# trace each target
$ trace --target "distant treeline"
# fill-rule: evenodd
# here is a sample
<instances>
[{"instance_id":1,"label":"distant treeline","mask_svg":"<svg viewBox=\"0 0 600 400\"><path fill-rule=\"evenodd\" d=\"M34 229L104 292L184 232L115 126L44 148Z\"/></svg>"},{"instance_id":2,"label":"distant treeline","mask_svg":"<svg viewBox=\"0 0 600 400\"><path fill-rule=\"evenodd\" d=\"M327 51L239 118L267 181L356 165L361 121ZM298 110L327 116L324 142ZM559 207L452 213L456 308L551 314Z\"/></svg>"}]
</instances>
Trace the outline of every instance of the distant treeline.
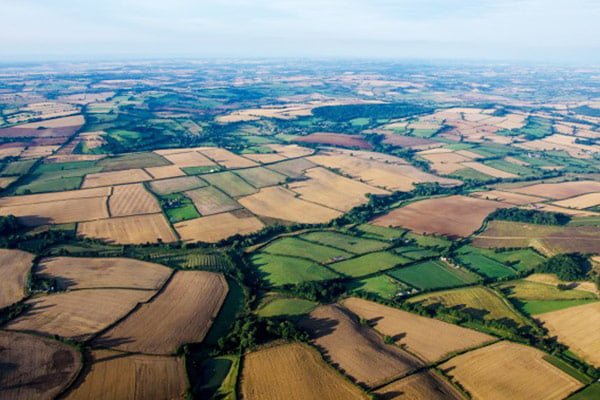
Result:
<instances>
[{"instance_id":1,"label":"distant treeline","mask_svg":"<svg viewBox=\"0 0 600 400\"><path fill-rule=\"evenodd\" d=\"M488 217L489 220L502 220L537 224L542 225L564 225L570 221L571 217L563 213L549 212L516 208L507 208L503 209L499 209L492 213Z\"/></svg>"},{"instance_id":2,"label":"distant treeline","mask_svg":"<svg viewBox=\"0 0 600 400\"><path fill-rule=\"evenodd\" d=\"M338 122L345 122L357 118L385 119L402 118L414 115L426 113L435 111L432 108L410 103L394 103L390 104L360 104L316 107L312 112L314 116L321 118Z\"/></svg>"}]
</instances>

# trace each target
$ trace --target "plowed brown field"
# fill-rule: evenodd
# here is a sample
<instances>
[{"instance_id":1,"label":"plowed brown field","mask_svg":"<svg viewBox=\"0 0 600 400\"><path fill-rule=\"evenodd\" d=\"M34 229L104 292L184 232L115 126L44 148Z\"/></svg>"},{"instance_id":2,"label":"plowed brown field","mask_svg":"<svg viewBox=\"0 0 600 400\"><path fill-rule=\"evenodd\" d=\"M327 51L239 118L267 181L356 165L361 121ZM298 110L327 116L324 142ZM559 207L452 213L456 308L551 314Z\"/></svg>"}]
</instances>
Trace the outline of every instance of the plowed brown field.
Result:
<instances>
[{"instance_id":1,"label":"plowed brown field","mask_svg":"<svg viewBox=\"0 0 600 400\"><path fill-rule=\"evenodd\" d=\"M433 372L425 371L407 377L392 383L374 392L378 395L378 399L388 400L460 400L464 397L451 385Z\"/></svg>"}]
</instances>

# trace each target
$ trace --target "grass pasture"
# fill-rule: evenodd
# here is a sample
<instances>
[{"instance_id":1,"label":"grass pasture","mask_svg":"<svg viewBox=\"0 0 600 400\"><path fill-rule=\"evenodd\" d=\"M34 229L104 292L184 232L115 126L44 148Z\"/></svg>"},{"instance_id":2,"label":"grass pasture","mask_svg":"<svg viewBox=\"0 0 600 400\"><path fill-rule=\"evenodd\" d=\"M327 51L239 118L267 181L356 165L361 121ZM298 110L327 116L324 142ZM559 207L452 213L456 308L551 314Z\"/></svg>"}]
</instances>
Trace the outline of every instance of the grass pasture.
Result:
<instances>
[{"instance_id":1,"label":"grass pasture","mask_svg":"<svg viewBox=\"0 0 600 400\"><path fill-rule=\"evenodd\" d=\"M350 259L330 264L329 267L339 273L347 276L358 277L386 270L410 262L410 260L404 257L399 256L389 252L373 252L375 253L370 253Z\"/></svg>"},{"instance_id":2,"label":"grass pasture","mask_svg":"<svg viewBox=\"0 0 600 400\"><path fill-rule=\"evenodd\" d=\"M404 230L384 227L370 224L362 224L355 227L354 229L366 237L367 237L379 240L391 240L399 238L403 236L405 232Z\"/></svg>"},{"instance_id":3,"label":"grass pasture","mask_svg":"<svg viewBox=\"0 0 600 400\"><path fill-rule=\"evenodd\" d=\"M345 251L357 254L372 252L381 250L389 246L390 244L377 240L361 238L336 232L326 231L322 231L318 232L313 232L302 235L301 238L312 242L344 250Z\"/></svg>"},{"instance_id":4,"label":"grass pasture","mask_svg":"<svg viewBox=\"0 0 600 400\"><path fill-rule=\"evenodd\" d=\"M503 264L481 253L475 248L462 248L458 253L456 258L459 263L463 264L485 276L492 279L509 277L515 275L515 271Z\"/></svg>"},{"instance_id":5,"label":"grass pasture","mask_svg":"<svg viewBox=\"0 0 600 400\"><path fill-rule=\"evenodd\" d=\"M411 286L424 290L460 286L476 282L480 278L466 270L451 268L444 263L438 260L430 260L416 264L399 268L389 271L389 275Z\"/></svg>"},{"instance_id":6,"label":"grass pasture","mask_svg":"<svg viewBox=\"0 0 600 400\"><path fill-rule=\"evenodd\" d=\"M317 303L312 301L298 298L293 298L274 296L276 297L268 299L265 303L261 305L257 312L258 315L262 317L268 317L297 316L310 313L317 305Z\"/></svg>"},{"instance_id":7,"label":"grass pasture","mask_svg":"<svg viewBox=\"0 0 600 400\"><path fill-rule=\"evenodd\" d=\"M310 281L318 281L336 278L339 276L326 268L308 260L292 257L280 256L264 253L256 253L251 258L251 262L259 271L263 278L270 284L274 286L280 286L286 284L295 284Z\"/></svg>"},{"instance_id":8,"label":"grass pasture","mask_svg":"<svg viewBox=\"0 0 600 400\"><path fill-rule=\"evenodd\" d=\"M342 250L306 241L296 237L287 237L276 240L261 250L270 254L287 256L303 258L307 258L318 263L324 263L347 258L352 257L352 254Z\"/></svg>"},{"instance_id":9,"label":"grass pasture","mask_svg":"<svg viewBox=\"0 0 600 400\"><path fill-rule=\"evenodd\" d=\"M375 295L387 300L394 299L400 293L409 288L406 285L384 274L366 278L354 280L346 284L347 289L351 292L360 292L367 293L371 295Z\"/></svg>"}]
</instances>

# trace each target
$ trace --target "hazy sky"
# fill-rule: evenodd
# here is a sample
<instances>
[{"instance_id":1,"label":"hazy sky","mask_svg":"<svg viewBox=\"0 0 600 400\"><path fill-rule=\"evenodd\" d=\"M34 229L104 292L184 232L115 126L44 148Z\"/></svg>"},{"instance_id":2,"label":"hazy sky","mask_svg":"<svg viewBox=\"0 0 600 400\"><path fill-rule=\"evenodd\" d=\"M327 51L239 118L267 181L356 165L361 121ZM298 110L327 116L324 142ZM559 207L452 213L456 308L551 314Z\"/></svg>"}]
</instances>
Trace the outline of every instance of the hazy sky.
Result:
<instances>
[{"instance_id":1,"label":"hazy sky","mask_svg":"<svg viewBox=\"0 0 600 400\"><path fill-rule=\"evenodd\" d=\"M0 59L18 59L88 57L149 57L172 56L207 57L219 56L236 57L357 57L449 59L530 60L596 63L600 61L600 0L284 0L0 0Z\"/></svg>"}]
</instances>

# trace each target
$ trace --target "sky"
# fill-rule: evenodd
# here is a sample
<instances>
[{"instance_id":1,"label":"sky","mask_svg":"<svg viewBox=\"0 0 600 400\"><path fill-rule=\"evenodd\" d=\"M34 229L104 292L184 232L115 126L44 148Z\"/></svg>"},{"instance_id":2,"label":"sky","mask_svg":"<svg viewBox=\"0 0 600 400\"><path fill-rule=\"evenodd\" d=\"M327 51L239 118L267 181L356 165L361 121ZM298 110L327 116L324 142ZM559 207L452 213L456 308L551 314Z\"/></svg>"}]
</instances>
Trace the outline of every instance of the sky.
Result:
<instances>
[{"instance_id":1,"label":"sky","mask_svg":"<svg viewBox=\"0 0 600 400\"><path fill-rule=\"evenodd\" d=\"M201 58L221 57L242 58L254 57L351 58L381 59L546 61L551 62L596 64L600 62L600 0L255 0L0 0L0 60L85 59L112 59L178 57Z\"/></svg>"}]
</instances>

